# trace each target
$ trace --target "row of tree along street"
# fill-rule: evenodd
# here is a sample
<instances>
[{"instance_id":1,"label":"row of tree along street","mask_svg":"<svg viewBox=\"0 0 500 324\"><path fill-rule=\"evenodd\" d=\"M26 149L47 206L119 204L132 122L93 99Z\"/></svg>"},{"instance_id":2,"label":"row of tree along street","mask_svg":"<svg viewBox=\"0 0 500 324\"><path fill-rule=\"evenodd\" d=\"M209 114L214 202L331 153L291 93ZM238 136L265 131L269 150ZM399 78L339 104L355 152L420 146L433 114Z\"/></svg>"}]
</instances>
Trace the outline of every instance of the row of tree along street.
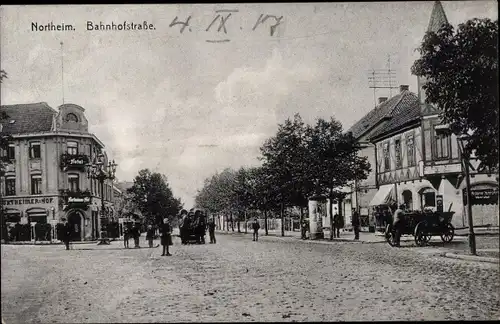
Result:
<instances>
[{"instance_id":1,"label":"row of tree along street","mask_svg":"<svg viewBox=\"0 0 500 324\"><path fill-rule=\"evenodd\" d=\"M238 170L226 169L205 180L204 185L195 198L196 206L212 214L220 214L229 215L231 219L239 223L245 218L249 211L262 213L267 227L268 213L279 213L282 221L281 231L284 236L284 225L285 211L287 207L298 207L301 211L301 222L304 210L308 205L308 199L312 196L322 196L330 200L329 209L332 216L332 201L342 198L343 194L340 189L351 181L365 179L370 171L370 166L366 158L357 156L360 146L350 133L343 132L341 123L333 118L329 120L318 119L314 125L306 125L298 114L293 119L289 118L282 124L278 125L278 131L274 136L266 140L260 149L262 166L242 168Z\"/></svg>"},{"instance_id":2,"label":"row of tree along street","mask_svg":"<svg viewBox=\"0 0 500 324\"><path fill-rule=\"evenodd\" d=\"M227 169L206 179L203 187L196 196L196 205L212 213L228 215L231 221L241 221L248 211L261 213L267 221L268 212L280 214L282 221L282 235L284 235L284 212L287 207L299 207L302 215L304 208L308 206L308 197L318 195L330 198L330 216L332 216L332 202L343 197L338 189L352 181L366 179L371 167L366 159L358 157L359 145L349 133L343 133L341 124L333 118L329 120L319 119L315 125L305 125L300 116L296 115L279 126L276 134L265 142L261 148L260 166L242 168L238 170ZM425 102L440 107L442 122L448 125L457 136L466 137L466 145L463 154L466 159L474 153L486 166L498 171L498 125L498 22L487 19L471 19L455 28L447 23L436 33L428 31L419 49L421 56L411 68L413 74L427 79L424 89L427 97Z\"/></svg>"}]
</instances>

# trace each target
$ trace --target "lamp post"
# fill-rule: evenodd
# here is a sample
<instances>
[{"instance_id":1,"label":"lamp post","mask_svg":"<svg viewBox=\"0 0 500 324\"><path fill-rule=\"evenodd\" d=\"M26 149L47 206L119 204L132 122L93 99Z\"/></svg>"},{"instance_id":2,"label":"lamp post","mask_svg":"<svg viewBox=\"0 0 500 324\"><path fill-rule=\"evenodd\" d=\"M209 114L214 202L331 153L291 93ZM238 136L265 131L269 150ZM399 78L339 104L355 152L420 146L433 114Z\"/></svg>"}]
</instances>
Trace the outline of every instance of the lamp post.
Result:
<instances>
[{"instance_id":1,"label":"lamp post","mask_svg":"<svg viewBox=\"0 0 500 324\"><path fill-rule=\"evenodd\" d=\"M87 164L87 177L90 179L94 179L98 181L100 186L101 196L101 227L100 236L98 244L99 245L105 244L108 245L111 243L107 237L107 220L105 211L104 192L104 182L107 180L112 180L115 178L115 174L117 165L114 160L106 165L104 162L104 154L99 154L91 163Z\"/></svg>"}]
</instances>

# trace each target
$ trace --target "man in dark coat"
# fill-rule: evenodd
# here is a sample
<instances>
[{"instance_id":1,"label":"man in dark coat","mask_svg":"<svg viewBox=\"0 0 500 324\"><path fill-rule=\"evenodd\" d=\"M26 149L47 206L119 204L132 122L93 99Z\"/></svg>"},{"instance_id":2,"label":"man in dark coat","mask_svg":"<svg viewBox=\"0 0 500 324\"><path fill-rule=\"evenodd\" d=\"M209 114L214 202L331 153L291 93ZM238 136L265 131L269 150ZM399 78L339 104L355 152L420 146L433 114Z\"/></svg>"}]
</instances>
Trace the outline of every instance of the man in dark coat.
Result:
<instances>
[{"instance_id":1,"label":"man in dark coat","mask_svg":"<svg viewBox=\"0 0 500 324\"><path fill-rule=\"evenodd\" d=\"M163 251L162 256L172 256L169 252L169 246L173 244L171 234L172 230L169 221L168 217L165 217L163 221L164 221L162 225L160 227L161 243L163 247Z\"/></svg>"},{"instance_id":2,"label":"man in dark coat","mask_svg":"<svg viewBox=\"0 0 500 324\"><path fill-rule=\"evenodd\" d=\"M211 244L215 244L216 242L215 234L215 230L216 226L214 221L212 218L208 223L208 227L210 238L210 242Z\"/></svg>"},{"instance_id":3,"label":"man in dark coat","mask_svg":"<svg viewBox=\"0 0 500 324\"><path fill-rule=\"evenodd\" d=\"M136 221L132 228L132 234L134 241L135 248L140 248L140 233L141 235L140 227L140 223Z\"/></svg>"},{"instance_id":4,"label":"man in dark coat","mask_svg":"<svg viewBox=\"0 0 500 324\"><path fill-rule=\"evenodd\" d=\"M359 240L360 226L360 219L359 214L353 207L352 212L352 225L355 236L354 240Z\"/></svg>"},{"instance_id":5,"label":"man in dark coat","mask_svg":"<svg viewBox=\"0 0 500 324\"><path fill-rule=\"evenodd\" d=\"M402 220L405 209L405 205L403 204L394 212L393 221L393 226L395 231L394 240L395 246L399 247L400 245L401 230L402 224Z\"/></svg>"},{"instance_id":6,"label":"man in dark coat","mask_svg":"<svg viewBox=\"0 0 500 324\"><path fill-rule=\"evenodd\" d=\"M66 219L62 219L63 223L62 231L61 232L62 235L61 239L64 243L67 251L68 250L70 249L70 242L72 233L72 229L70 224L69 223Z\"/></svg>"},{"instance_id":7,"label":"man in dark coat","mask_svg":"<svg viewBox=\"0 0 500 324\"><path fill-rule=\"evenodd\" d=\"M336 213L333 218L333 237L340 238L340 228L344 226L342 226L341 216Z\"/></svg>"},{"instance_id":8,"label":"man in dark coat","mask_svg":"<svg viewBox=\"0 0 500 324\"><path fill-rule=\"evenodd\" d=\"M258 218L255 218L252 224L253 234L253 241L258 241L258 230L260 229L260 225L257 219Z\"/></svg>"}]
</instances>

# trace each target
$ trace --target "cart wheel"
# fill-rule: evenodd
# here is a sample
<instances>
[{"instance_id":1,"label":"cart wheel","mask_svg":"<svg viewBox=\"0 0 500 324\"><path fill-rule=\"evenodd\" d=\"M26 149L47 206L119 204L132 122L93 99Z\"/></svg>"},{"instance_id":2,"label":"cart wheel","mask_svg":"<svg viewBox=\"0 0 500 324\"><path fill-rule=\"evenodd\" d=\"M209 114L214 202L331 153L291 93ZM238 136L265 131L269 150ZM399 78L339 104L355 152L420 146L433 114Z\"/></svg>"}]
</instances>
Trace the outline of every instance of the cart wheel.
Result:
<instances>
[{"instance_id":1,"label":"cart wheel","mask_svg":"<svg viewBox=\"0 0 500 324\"><path fill-rule=\"evenodd\" d=\"M415 228L414 235L414 237L416 245L420 247L425 246L426 243L430 240L430 236L426 231L427 224L424 222L419 222Z\"/></svg>"},{"instance_id":2,"label":"cart wheel","mask_svg":"<svg viewBox=\"0 0 500 324\"><path fill-rule=\"evenodd\" d=\"M447 243L452 241L454 237L454 228L452 224L449 223L445 225L445 231L440 235L442 240L442 241Z\"/></svg>"},{"instance_id":3,"label":"cart wheel","mask_svg":"<svg viewBox=\"0 0 500 324\"><path fill-rule=\"evenodd\" d=\"M394 246L395 245L394 240L393 229L392 224L387 224L385 231L385 238L388 243L390 246Z\"/></svg>"}]
</instances>

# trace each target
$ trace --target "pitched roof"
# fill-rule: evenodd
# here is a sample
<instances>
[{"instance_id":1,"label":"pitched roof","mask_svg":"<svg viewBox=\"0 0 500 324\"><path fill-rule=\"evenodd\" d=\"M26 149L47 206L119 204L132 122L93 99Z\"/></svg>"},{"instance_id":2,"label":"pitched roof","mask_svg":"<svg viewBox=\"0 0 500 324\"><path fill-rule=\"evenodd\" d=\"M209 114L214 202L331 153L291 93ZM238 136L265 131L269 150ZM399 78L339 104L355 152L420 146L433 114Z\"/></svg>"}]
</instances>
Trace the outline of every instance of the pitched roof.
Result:
<instances>
[{"instance_id":1,"label":"pitched roof","mask_svg":"<svg viewBox=\"0 0 500 324\"><path fill-rule=\"evenodd\" d=\"M382 127L370 135L370 139L372 139L386 135L395 131L402 127L407 125L413 121L420 120L420 103L417 96L411 93L411 95L405 97L401 102L394 110L392 114L391 119Z\"/></svg>"},{"instance_id":2,"label":"pitched roof","mask_svg":"<svg viewBox=\"0 0 500 324\"><path fill-rule=\"evenodd\" d=\"M58 113L45 102L38 103L23 104L11 105L4 105L0 106L0 111L5 112L9 118L1 121L3 127L2 131L11 134L33 133L50 131L52 129L53 117Z\"/></svg>"},{"instance_id":3,"label":"pitched roof","mask_svg":"<svg viewBox=\"0 0 500 324\"><path fill-rule=\"evenodd\" d=\"M402 108L414 101L418 101L418 97L414 94L407 90L406 90L399 93L381 104L372 110L352 126L347 132L352 132L354 138L359 138L363 135L370 131L381 121L385 118L389 118L396 112L405 108Z\"/></svg>"},{"instance_id":4,"label":"pitched roof","mask_svg":"<svg viewBox=\"0 0 500 324\"><path fill-rule=\"evenodd\" d=\"M441 3L440 1L435 1L431 15L427 31L430 32L437 32L443 25L448 23L448 21L445 13Z\"/></svg>"}]
</instances>

